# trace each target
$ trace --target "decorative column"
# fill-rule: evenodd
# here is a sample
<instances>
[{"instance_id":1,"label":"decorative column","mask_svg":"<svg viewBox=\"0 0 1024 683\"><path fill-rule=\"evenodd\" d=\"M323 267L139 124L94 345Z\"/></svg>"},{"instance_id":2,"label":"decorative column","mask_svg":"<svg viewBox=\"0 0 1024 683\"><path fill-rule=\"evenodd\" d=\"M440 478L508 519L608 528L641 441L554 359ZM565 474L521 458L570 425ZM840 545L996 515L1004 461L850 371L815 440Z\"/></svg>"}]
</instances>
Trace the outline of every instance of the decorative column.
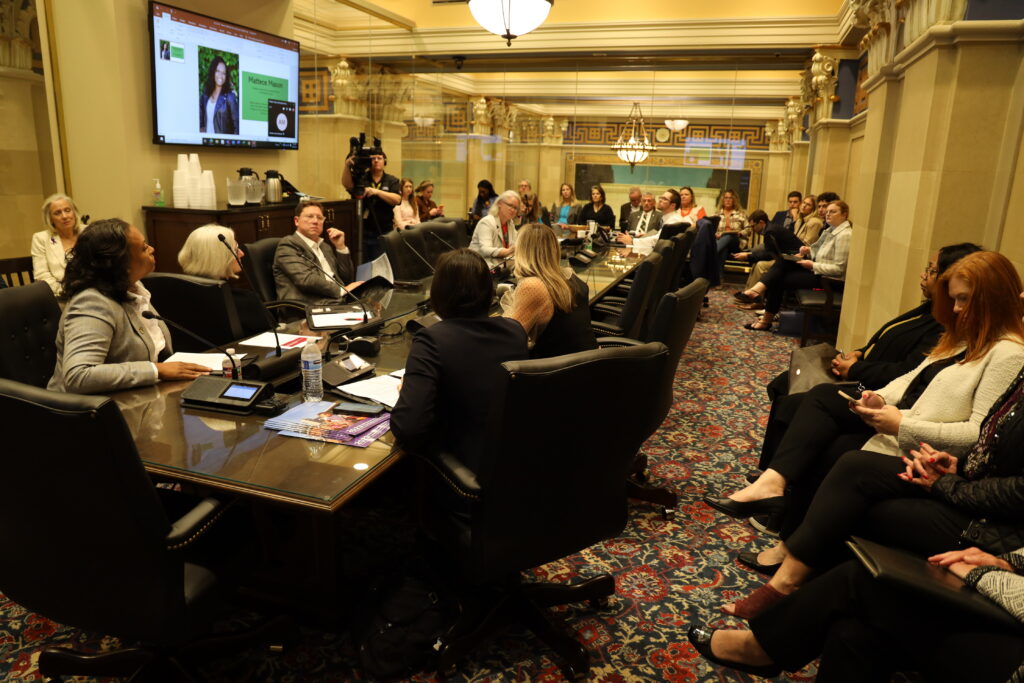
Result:
<instances>
[{"instance_id":1,"label":"decorative column","mask_svg":"<svg viewBox=\"0 0 1024 683\"><path fill-rule=\"evenodd\" d=\"M466 152L467 174L467 205L471 205L478 193L477 184L480 180L487 179L494 183L493 168L490 156L490 145L488 141L491 134L491 125L487 100L482 96L472 101L472 115L471 134L467 139Z\"/></svg>"},{"instance_id":2,"label":"decorative column","mask_svg":"<svg viewBox=\"0 0 1024 683\"><path fill-rule=\"evenodd\" d=\"M845 197L848 193L849 180L847 176L850 142L850 115L839 113L840 96L836 93L841 80L840 64L843 59L855 60L859 57L859 51L843 48L820 48L813 54L809 67L805 72L802 87L802 97L809 115L809 130L810 140L809 189L816 192L833 191ZM855 69L843 75L851 92L855 85L856 73ZM852 112L852 100L847 108Z\"/></svg>"}]
</instances>

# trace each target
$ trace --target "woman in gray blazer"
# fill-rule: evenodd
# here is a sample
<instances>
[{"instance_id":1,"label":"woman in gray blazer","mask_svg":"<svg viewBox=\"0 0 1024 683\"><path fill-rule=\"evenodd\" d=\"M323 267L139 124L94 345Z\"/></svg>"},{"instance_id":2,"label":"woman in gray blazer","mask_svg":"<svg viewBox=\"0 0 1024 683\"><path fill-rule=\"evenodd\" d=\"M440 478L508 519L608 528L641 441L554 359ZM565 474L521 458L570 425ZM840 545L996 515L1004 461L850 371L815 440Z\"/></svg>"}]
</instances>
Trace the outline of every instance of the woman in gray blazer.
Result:
<instances>
[{"instance_id":1,"label":"woman in gray blazer","mask_svg":"<svg viewBox=\"0 0 1024 683\"><path fill-rule=\"evenodd\" d=\"M150 304L150 294L139 281L155 268L154 251L138 229L119 219L106 219L90 224L90 230L81 232L65 271L61 299L65 304L56 339L57 355L55 368L47 389L90 394L155 384L159 380L193 379L209 372L207 367L190 363L157 361L171 352L171 339L166 327L161 321L143 318L144 311L156 312Z\"/></svg>"}]
</instances>

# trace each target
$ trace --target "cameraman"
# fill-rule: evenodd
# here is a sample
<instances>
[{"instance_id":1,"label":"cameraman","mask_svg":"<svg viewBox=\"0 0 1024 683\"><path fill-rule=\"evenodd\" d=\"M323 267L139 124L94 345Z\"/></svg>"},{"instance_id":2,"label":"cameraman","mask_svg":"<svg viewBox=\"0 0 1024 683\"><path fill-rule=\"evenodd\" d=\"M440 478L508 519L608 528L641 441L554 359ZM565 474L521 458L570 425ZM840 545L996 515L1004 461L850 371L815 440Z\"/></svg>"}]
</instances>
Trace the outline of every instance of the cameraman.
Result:
<instances>
[{"instance_id":1,"label":"cameraman","mask_svg":"<svg viewBox=\"0 0 1024 683\"><path fill-rule=\"evenodd\" d=\"M378 257L382 252L380 236L393 228L393 207L400 203L400 182L398 178L384 172L386 156L378 146L371 149L370 162L370 170L362 197L356 196L362 200L363 236L362 261L367 262ZM350 154L345 163L341 183L351 192L356 185L351 172L355 159L354 154Z\"/></svg>"}]
</instances>

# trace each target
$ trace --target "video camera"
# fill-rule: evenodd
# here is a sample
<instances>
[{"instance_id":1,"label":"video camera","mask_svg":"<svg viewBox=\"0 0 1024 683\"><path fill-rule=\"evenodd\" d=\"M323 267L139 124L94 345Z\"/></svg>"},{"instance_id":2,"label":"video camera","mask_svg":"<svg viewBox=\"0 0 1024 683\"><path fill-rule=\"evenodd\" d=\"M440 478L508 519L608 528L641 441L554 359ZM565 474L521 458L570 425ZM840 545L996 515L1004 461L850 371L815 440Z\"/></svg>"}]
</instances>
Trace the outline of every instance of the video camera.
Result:
<instances>
[{"instance_id":1,"label":"video camera","mask_svg":"<svg viewBox=\"0 0 1024 683\"><path fill-rule=\"evenodd\" d=\"M349 155L354 160L350 171L353 183L351 193L356 198L362 198L366 187L372 182L371 175L371 156L384 154L381 148L381 142L379 138L373 138L373 147L366 146L366 133L360 133L359 137L351 137Z\"/></svg>"}]
</instances>

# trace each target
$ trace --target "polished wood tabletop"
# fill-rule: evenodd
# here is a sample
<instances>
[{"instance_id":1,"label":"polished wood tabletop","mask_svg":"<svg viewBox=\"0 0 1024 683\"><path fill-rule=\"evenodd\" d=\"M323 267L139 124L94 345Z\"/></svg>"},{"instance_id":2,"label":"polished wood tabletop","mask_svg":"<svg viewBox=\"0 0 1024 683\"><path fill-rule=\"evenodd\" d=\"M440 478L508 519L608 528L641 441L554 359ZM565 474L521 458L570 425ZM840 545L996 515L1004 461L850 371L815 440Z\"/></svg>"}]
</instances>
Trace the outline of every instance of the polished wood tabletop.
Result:
<instances>
[{"instance_id":1,"label":"polished wood tabletop","mask_svg":"<svg viewBox=\"0 0 1024 683\"><path fill-rule=\"evenodd\" d=\"M189 382L162 382L157 385L113 394L132 433L146 469L164 479L187 482L269 501L328 513L334 511L400 458L390 431L365 449L284 436L263 427L265 417L257 415L236 416L182 407L180 395ZM413 290L397 291L386 307L393 319L384 326L382 344L380 356L366 359L376 363L380 374L404 367L412 337L404 324L417 315L417 304L426 300L428 282ZM612 249L600 255L587 267L574 266L574 270L588 285L592 302L610 291L639 261L626 250ZM237 351L267 354L274 351L237 346ZM299 333L328 335L300 326ZM292 406L302 400L298 393L290 398Z\"/></svg>"}]
</instances>

